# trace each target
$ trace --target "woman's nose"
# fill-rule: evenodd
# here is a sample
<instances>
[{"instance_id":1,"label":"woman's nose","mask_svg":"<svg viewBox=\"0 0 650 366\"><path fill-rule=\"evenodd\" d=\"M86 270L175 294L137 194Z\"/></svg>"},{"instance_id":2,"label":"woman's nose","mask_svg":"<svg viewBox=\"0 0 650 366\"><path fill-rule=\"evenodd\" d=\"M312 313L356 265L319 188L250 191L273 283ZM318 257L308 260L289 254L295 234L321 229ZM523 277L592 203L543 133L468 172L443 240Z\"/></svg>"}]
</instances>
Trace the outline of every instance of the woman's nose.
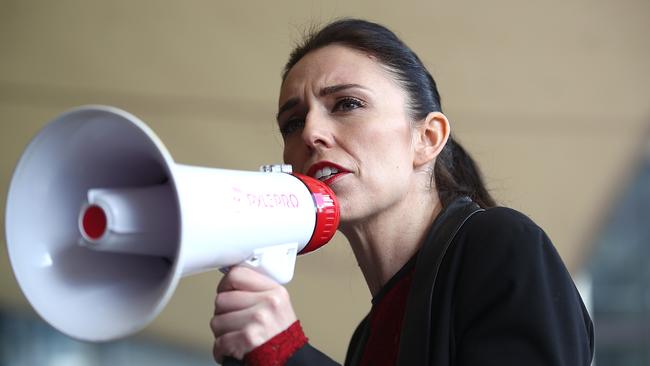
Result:
<instances>
[{"instance_id":1,"label":"woman's nose","mask_svg":"<svg viewBox=\"0 0 650 366\"><path fill-rule=\"evenodd\" d=\"M329 120L327 117L320 114L315 111L310 111L306 116L302 134L303 141L310 150L326 148L331 147L334 141L333 130Z\"/></svg>"}]
</instances>

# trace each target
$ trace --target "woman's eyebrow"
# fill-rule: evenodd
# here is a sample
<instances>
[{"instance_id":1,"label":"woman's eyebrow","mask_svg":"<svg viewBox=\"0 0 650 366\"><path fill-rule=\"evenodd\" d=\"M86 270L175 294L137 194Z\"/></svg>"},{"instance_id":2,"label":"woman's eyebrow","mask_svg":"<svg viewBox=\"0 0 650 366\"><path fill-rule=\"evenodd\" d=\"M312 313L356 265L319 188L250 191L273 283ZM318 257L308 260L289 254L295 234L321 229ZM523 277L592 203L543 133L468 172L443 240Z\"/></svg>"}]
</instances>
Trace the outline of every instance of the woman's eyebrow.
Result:
<instances>
[{"instance_id":1,"label":"woman's eyebrow","mask_svg":"<svg viewBox=\"0 0 650 366\"><path fill-rule=\"evenodd\" d=\"M355 84L339 84L337 85L329 86L325 87L320 90L319 94L321 97L325 96L344 90L352 88L358 88L366 90L368 89L362 86L363 85Z\"/></svg>"},{"instance_id":2,"label":"woman's eyebrow","mask_svg":"<svg viewBox=\"0 0 650 366\"><path fill-rule=\"evenodd\" d=\"M353 88L357 88L365 90L370 90L359 84L338 84L336 85L329 86L322 88L319 92L319 96L322 97L333 94L337 92ZM276 120L279 120L279 117L285 112L291 109L296 106L300 102L299 98L295 97L291 98L280 107L276 116Z\"/></svg>"}]
</instances>

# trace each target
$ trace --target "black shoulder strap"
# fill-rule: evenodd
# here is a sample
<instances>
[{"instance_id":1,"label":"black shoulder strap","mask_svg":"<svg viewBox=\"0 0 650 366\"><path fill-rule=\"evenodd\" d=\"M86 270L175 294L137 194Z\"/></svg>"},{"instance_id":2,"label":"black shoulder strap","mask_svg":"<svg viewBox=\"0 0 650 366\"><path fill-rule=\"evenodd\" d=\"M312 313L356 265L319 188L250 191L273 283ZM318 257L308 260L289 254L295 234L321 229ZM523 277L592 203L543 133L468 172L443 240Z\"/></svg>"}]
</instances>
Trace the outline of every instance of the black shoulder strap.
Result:
<instances>
[{"instance_id":1,"label":"black shoulder strap","mask_svg":"<svg viewBox=\"0 0 650 366\"><path fill-rule=\"evenodd\" d=\"M430 344L431 309L433 290L441 263L455 236L467 219L475 213L483 210L467 196L455 200L439 215L433 223L427 238L418 255L412 284L408 296L400 340L398 359L398 366L428 365Z\"/></svg>"}]
</instances>

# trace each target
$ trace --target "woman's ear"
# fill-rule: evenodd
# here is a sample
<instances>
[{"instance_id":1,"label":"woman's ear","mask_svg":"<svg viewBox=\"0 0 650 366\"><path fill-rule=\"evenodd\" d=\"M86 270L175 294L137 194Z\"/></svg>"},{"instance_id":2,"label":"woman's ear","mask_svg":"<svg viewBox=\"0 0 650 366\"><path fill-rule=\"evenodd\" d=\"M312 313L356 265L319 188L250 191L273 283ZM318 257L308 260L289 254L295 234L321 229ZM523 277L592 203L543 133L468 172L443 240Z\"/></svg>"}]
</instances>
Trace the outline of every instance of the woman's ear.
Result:
<instances>
[{"instance_id":1,"label":"woman's ear","mask_svg":"<svg viewBox=\"0 0 650 366\"><path fill-rule=\"evenodd\" d=\"M444 147L450 135L450 125L446 116L440 112L430 112L414 131L414 156L413 167L420 167L429 163L435 159L440 153Z\"/></svg>"}]
</instances>

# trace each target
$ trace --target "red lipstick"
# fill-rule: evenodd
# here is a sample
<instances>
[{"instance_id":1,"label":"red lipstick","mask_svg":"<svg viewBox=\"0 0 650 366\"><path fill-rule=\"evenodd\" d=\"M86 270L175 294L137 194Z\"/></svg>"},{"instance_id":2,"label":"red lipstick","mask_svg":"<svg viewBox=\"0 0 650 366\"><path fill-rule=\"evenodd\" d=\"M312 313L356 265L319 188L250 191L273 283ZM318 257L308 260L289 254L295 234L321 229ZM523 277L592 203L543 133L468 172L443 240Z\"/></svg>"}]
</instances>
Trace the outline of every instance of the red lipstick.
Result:
<instances>
[{"instance_id":1,"label":"red lipstick","mask_svg":"<svg viewBox=\"0 0 650 366\"><path fill-rule=\"evenodd\" d=\"M351 172L350 171L334 163L327 161L321 161L312 165L307 171L307 175L323 182L328 185L332 184L336 180L341 177Z\"/></svg>"}]
</instances>

